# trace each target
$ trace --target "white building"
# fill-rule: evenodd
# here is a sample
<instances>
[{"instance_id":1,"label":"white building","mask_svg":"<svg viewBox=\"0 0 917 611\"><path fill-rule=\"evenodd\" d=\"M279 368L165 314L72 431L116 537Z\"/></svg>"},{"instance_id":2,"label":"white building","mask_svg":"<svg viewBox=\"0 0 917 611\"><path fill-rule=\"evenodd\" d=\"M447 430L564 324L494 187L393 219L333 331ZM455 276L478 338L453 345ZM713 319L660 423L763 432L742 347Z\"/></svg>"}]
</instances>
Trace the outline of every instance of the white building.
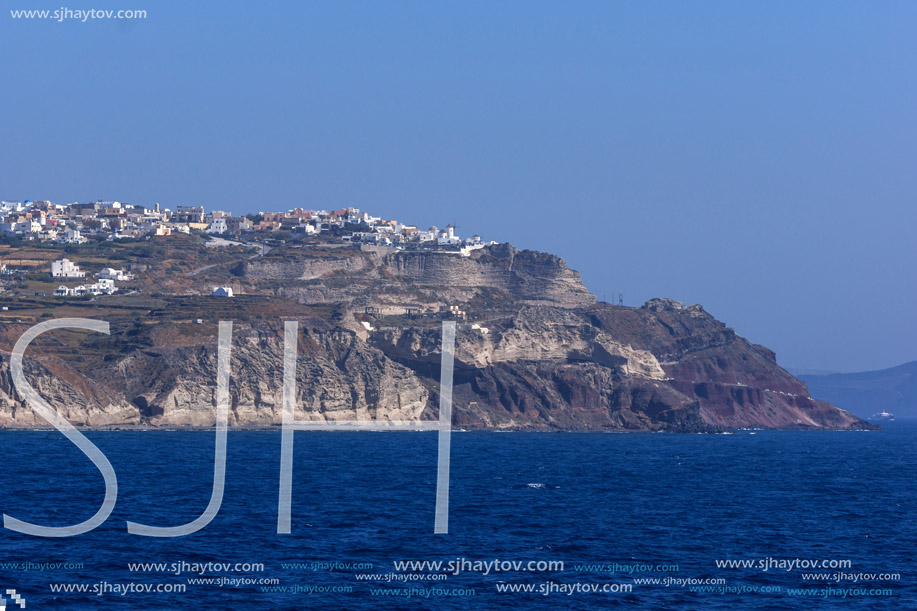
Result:
<instances>
[{"instance_id":1,"label":"white building","mask_svg":"<svg viewBox=\"0 0 917 611\"><path fill-rule=\"evenodd\" d=\"M11 212L18 212L23 210L26 208L22 202L12 202L2 201L0 204L0 212L8 213Z\"/></svg>"},{"instance_id":2,"label":"white building","mask_svg":"<svg viewBox=\"0 0 917 611\"><path fill-rule=\"evenodd\" d=\"M214 288L212 292L212 296L223 297L233 297L233 291L231 287L218 287Z\"/></svg>"},{"instance_id":3,"label":"white building","mask_svg":"<svg viewBox=\"0 0 917 611\"><path fill-rule=\"evenodd\" d=\"M454 232L454 226L450 224L443 230L437 231L437 244L443 246L456 246L460 245L462 241Z\"/></svg>"},{"instance_id":4,"label":"white building","mask_svg":"<svg viewBox=\"0 0 917 611\"><path fill-rule=\"evenodd\" d=\"M81 278L85 276L85 272L80 271L78 265L74 264L69 259L65 258L52 263L51 268L52 277L59 278Z\"/></svg>"},{"instance_id":5,"label":"white building","mask_svg":"<svg viewBox=\"0 0 917 611\"><path fill-rule=\"evenodd\" d=\"M109 279L100 279L98 282L90 285L82 285L72 288L61 285L55 290L54 295L65 297L69 296L104 295L110 295L117 292L117 287L114 285L114 281Z\"/></svg>"},{"instance_id":6,"label":"white building","mask_svg":"<svg viewBox=\"0 0 917 611\"><path fill-rule=\"evenodd\" d=\"M208 227L207 226L206 232L210 234L224 234L228 232L228 228L226 220L224 217L220 216L221 217L214 217L212 221Z\"/></svg>"},{"instance_id":7,"label":"white building","mask_svg":"<svg viewBox=\"0 0 917 611\"><path fill-rule=\"evenodd\" d=\"M131 275L120 269L109 268L105 268L96 274L96 277L102 279L107 279L113 281L129 281L133 279Z\"/></svg>"},{"instance_id":8,"label":"white building","mask_svg":"<svg viewBox=\"0 0 917 611\"><path fill-rule=\"evenodd\" d=\"M0 231L7 234L19 234L26 233L31 231L31 221L23 221L19 222L14 221L8 222L0 223Z\"/></svg>"},{"instance_id":9,"label":"white building","mask_svg":"<svg viewBox=\"0 0 917 611\"><path fill-rule=\"evenodd\" d=\"M113 279L105 278L100 278L95 285L90 285L90 288L96 288L104 293L109 294L116 292L117 290Z\"/></svg>"},{"instance_id":10,"label":"white building","mask_svg":"<svg viewBox=\"0 0 917 611\"><path fill-rule=\"evenodd\" d=\"M425 232L417 232L413 234L419 242L425 242L436 241L439 231L436 226L432 226Z\"/></svg>"},{"instance_id":11,"label":"white building","mask_svg":"<svg viewBox=\"0 0 917 611\"><path fill-rule=\"evenodd\" d=\"M75 229L68 229L63 235L62 241L67 243L78 244L84 243L88 240L82 236L80 231Z\"/></svg>"}]
</instances>

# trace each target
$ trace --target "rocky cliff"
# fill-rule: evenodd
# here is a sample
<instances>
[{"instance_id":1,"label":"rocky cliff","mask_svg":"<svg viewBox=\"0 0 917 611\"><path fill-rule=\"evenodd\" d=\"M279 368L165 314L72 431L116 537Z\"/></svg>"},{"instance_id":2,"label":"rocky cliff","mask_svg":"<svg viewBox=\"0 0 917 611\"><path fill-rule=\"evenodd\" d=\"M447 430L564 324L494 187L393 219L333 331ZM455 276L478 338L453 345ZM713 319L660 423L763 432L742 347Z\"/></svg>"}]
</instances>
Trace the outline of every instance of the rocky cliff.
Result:
<instances>
[{"instance_id":1,"label":"rocky cliff","mask_svg":"<svg viewBox=\"0 0 917 611\"><path fill-rule=\"evenodd\" d=\"M402 251L384 247L342 247L334 245L297 251L274 251L267 256L248 259L231 270L252 291L263 292L294 299L302 303L345 303L355 307L384 309L412 307L435 311L443 305L462 304L479 308L495 304L511 307L527 304L545 304L570 308L594 304L597 300L584 286L578 273L569 269L563 259L551 254L516 249L507 243L471 251L467 257L453 251L431 250Z\"/></svg>"},{"instance_id":2,"label":"rocky cliff","mask_svg":"<svg viewBox=\"0 0 917 611\"><path fill-rule=\"evenodd\" d=\"M8 353L21 333L38 320L65 315L109 320L111 336L55 330L39 338L26 354L27 375L33 386L74 424L94 426L211 426L214 421L217 321L234 320L230 391L230 424L236 427L273 426L281 422L283 320L299 320L296 408L298 420L432 420L438 417L441 320L458 316L454 380L454 425L463 428L490 429L708 432L740 427L781 428L869 428L869 424L810 396L805 385L777 365L773 352L742 339L699 307L659 298L638 309L598 303L560 257L498 245L464 255L332 247L295 248L261 257L247 255L199 270L180 295L106 297L70 303L8 300L18 319L0 326L0 427L46 426L20 399L11 383ZM193 296L217 281L238 283L245 295L230 299ZM168 288L173 278L157 285Z\"/></svg>"}]
</instances>

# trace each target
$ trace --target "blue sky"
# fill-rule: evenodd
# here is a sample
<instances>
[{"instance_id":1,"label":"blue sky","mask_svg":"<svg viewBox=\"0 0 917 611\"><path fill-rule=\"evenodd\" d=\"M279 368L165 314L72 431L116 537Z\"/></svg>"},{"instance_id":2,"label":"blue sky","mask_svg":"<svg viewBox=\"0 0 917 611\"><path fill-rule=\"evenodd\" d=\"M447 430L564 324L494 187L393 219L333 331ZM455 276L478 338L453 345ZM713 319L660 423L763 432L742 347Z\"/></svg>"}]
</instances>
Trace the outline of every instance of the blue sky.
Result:
<instances>
[{"instance_id":1,"label":"blue sky","mask_svg":"<svg viewBox=\"0 0 917 611\"><path fill-rule=\"evenodd\" d=\"M422 225L458 222L459 232L557 253L579 272L595 294L623 292L629 306L659 295L698 303L746 337L773 348L784 366L848 371L886 367L917 358L914 268L917 189L917 2L495 2L300 2L290 3L102 1L67 8L147 9L147 20L70 22L12 20L9 8L60 8L63 4L5 0L0 18L0 70L4 91L0 105L0 199L117 200L148 205L197 204L236 212L350 205Z\"/></svg>"}]
</instances>

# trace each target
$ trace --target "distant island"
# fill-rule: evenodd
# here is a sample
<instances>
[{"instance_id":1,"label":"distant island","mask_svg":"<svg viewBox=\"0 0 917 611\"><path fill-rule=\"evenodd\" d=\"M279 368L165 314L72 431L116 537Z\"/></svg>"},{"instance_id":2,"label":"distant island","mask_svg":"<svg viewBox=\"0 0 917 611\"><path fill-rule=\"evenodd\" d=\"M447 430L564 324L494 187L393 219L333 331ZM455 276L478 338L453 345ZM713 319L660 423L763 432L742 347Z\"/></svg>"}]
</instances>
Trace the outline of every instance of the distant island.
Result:
<instances>
[{"instance_id":1,"label":"distant island","mask_svg":"<svg viewBox=\"0 0 917 611\"><path fill-rule=\"evenodd\" d=\"M911 361L894 367L880 370L850 373L800 374L800 379L804 380L814 393L863 418L872 419L883 412L893 415L898 418L910 419L917 418L917 361ZM874 419L879 420L888 420L888 416Z\"/></svg>"},{"instance_id":2,"label":"distant island","mask_svg":"<svg viewBox=\"0 0 917 611\"><path fill-rule=\"evenodd\" d=\"M698 306L656 298L637 308L599 302L560 257L473 237L462 239L454 226L426 229L374 216L356 209L265 212L239 217L193 205L171 211L114 202L59 205L48 202L2 202L0 232L0 428L48 427L18 396L11 382L9 355L16 340L32 325L51 318L78 317L109 321L110 336L63 330L43 335L29 348L25 362L30 383L74 425L96 427L213 427L218 320L234 320L230 392L230 426L245 428L279 427L281 412L283 320L300 321L296 420L434 420L437 416L441 321L457 321L453 422L457 428L491 430L647 431L716 432L737 428L871 429L871 424L810 395L807 385L777 365L774 352L745 340Z\"/></svg>"}]
</instances>

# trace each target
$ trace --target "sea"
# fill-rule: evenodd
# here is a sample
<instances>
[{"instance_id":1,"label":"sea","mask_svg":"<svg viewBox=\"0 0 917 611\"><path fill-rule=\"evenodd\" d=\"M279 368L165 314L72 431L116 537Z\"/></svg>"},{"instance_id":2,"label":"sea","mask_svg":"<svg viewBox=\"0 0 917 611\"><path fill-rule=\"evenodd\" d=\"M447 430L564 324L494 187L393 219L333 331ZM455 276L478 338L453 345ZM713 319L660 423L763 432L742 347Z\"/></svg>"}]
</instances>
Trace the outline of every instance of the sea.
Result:
<instances>
[{"instance_id":1,"label":"sea","mask_svg":"<svg viewBox=\"0 0 917 611\"><path fill-rule=\"evenodd\" d=\"M230 431L224 497L218 513L206 527L185 537L157 538L128 534L126 521L163 526L181 525L200 516L210 499L214 468L214 432L195 431L89 431L84 434L107 456L118 477L117 501L107 520L88 534L45 539L0 528L0 592L8 609L265 609L741 609L917 609L917 510L917 422L890 422L877 432L737 431L731 434L453 432L451 439L447 533L434 534L438 451L437 432L304 431L295 433L290 534L277 534L281 435L274 431ZM75 525L97 513L105 493L102 476L90 460L57 431L1 431L0 508L5 516L47 526Z\"/></svg>"}]
</instances>

